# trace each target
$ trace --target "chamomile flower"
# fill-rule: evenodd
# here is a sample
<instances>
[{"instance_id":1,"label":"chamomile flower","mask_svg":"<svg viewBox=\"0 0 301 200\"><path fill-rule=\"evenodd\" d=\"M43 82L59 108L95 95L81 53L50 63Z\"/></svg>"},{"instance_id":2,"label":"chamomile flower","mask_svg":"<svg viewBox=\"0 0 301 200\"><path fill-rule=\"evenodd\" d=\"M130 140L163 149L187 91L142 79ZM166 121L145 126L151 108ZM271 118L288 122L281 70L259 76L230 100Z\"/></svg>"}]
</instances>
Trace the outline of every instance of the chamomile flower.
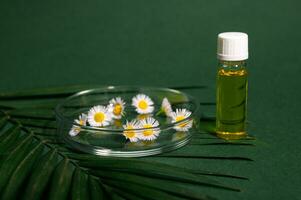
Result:
<instances>
[{"instance_id":1,"label":"chamomile flower","mask_svg":"<svg viewBox=\"0 0 301 200\"><path fill-rule=\"evenodd\" d=\"M144 119L140 121L140 128L144 128L146 130L141 130L141 132L139 136L139 139L144 140L153 140L157 138L160 132L160 130L159 128L155 128L159 126L159 122L155 119L151 117Z\"/></svg>"},{"instance_id":2,"label":"chamomile flower","mask_svg":"<svg viewBox=\"0 0 301 200\"><path fill-rule=\"evenodd\" d=\"M73 137L79 134L81 130L81 128L79 126L73 125L69 132L69 135Z\"/></svg>"},{"instance_id":3,"label":"chamomile flower","mask_svg":"<svg viewBox=\"0 0 301 200\"><path fill-rule=\"evenodd\" d=\"M85 114L81 114L78 119L75 119L74 121L75 123L80 125L82 126L86 126L87 119L87 115ZM75 136L79 133L81 129L80 126L75 125L74 124L69 132L69 135L74 136Z\"/></svg>"},{"instance_id":4,"label":"chamomile flower","mask_svg":"<svg viewBox=\"0 0 301 200\"><path fill-rule=\"evenodd\" d=\"M82 126L85 126L87 122L87 115L83 113L79 116L79 119L75 119L75 122L78 124Z\"/></svg>"},{"instance_id":5,"label":"chamomile flower","mask_svg":"<svg viewBox=\"0 0 301 200\"><path fill-rule=\"evenodd\" d=\"M121 118L124 113L125 103L120 97L116 97L116 98L111 99L109 103L109 110L111 113L113 118L116 119L121 119Z\"/></svg>"},{"instance_id":6,"label":"chamomile flower","mask_svg":"<svg viewBox=\"0 0 301 200\"><path fill-rule=\"evenodd\" d=\"M173 112L172 109L171 105L167 98L164 98L162 102L161 109L161 111L165 113L166 116L170 117L172 112Z\"/></svg>"},{"instance_id":7,"label":"chamomile flower","mask_svg":"<svg viewBox=\"0 0 301 200\"><path fill-rule=\"evenodd\" d=\"M139 134L137 131L136 131L132 129L136 129L139 128L139 124L140 125L138 121L134 120L133 120L130 122L127 121L125 125L123 125L124 131L123 130L123 134L128 140L129 138L130 142L137 142L139 137L138 138Z\"/></svg>"},{"instance_id":8,"label":"chamomile flower","mask_svg":"<svg viewBox=\"0 0 301 200\"><path fill-rule=\"evenodd\" d=\"M186 109L176 109L176 111L171 113L172 123L178 122L183 120L187 118L191 115L191 112ZM193 121L191 120L189 120L176 125L174 128L175 130L180 131L187 131L192 127Z\"/></svg>"},{"instance_id":9,"label":"chamomile flower","mask_svg":"<svg viewBox=\"0 0 301 200\"><path fill-rule=\"evenodd\" d=\"M111 113L108 110L105 106L99 105L91 108L88 113L88 121L91 126L97 126L95 127L105 126L109 125L112 119Z\"/></svg>"},{"instance_id":10,"label":"chamomile flower","mask_svg":"<svg viewBox=\"0 0 301 200\"><path fill-rule=\"evenodd\" d=\"M154 109L154 104L150 97L149 97L144 94L139 94L134 97L133 97L132 101L132 105L136 108L136 111L140 114L145 114L152 113Z\"/></svg>"}]
</instances>

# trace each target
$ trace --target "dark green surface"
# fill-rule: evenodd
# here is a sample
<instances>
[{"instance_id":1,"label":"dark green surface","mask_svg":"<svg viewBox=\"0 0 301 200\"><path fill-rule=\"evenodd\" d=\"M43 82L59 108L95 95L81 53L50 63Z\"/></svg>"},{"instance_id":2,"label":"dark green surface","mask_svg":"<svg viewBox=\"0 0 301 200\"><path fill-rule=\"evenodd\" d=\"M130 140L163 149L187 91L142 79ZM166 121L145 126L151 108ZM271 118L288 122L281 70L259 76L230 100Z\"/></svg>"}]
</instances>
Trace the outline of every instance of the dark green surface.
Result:
<instances>
[{"instance_id":1,"label":"dark green surface","mask_svg":"<svg viewBox=\"0 0 301 200\"><path fill-rule=\"evenodd\" d=\"M225 31L240 31L247 32L250 38L249 83L249 106L248 115L250 123L249 132L258 139L257 146L244 149L237 147L237 154L247 155L255 160L254 162L230 161L219 161L220 165L216 165L216 161L203 159L149 158L192 168L212 169L222 172L228 172L249 177L250 181L230 181L234 185L240 186L244 191L238 193L208 189L208 193L223 199L299 199L301 180L300 166L301 138L300 134L301 126L300 92L301 56L300 1L220 1L140 1L41 1L32 0L28 1L0 1L0 68L0 91L50 86L77 84L130 85L174 86L202 84L210 87L206 90L191 92L202 102L214 102L216 63L215 54L217 33ZM209 148L193 147L202 154L211 153Z\"/></svg>"}]
</instances>

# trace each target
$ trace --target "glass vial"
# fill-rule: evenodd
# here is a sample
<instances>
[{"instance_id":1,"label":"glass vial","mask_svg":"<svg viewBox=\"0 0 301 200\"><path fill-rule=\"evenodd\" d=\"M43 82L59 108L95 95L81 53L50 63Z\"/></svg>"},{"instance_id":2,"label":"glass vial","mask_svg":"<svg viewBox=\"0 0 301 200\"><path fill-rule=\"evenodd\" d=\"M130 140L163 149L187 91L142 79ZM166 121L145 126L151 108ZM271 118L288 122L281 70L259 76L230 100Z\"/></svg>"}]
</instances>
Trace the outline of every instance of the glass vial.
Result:
<instances>
[{"instance_id":1,"label":"glass vial","mask_svg":"<svg viewBox=\"0 0 301 200\"><path fill-rule=\"evenodd\" d=\"M248 74L246 67L246 61L248 58L248 34L237 32L226 32L218 34L218 42L217 55L219 62L217 76L217 95L216 118L216 131L219 136L233 138L246 135L246 124L248 80L247 79Z\"/></svg>"}]
</instances>

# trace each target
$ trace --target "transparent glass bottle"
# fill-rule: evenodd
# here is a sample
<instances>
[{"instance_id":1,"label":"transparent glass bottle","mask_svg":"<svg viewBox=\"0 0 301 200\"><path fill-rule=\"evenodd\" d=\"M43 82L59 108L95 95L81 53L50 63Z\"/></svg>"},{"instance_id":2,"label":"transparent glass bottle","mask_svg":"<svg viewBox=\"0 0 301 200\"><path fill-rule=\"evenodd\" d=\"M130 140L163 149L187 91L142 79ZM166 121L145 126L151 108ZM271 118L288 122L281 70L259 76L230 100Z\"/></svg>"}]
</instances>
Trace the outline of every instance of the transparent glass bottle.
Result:
<instances>
[{"instance_id":1,"label":"transparent glass bottle","mask_svg":"<svg viewBox=\"0 0 301 200\"><path fill-rule=\"evenodd\" d=\"M231 32L219 34L218 41L218 58L219 60L217 76L217 91L216 96L217 100L216 111L216 131L219 136L234 136L231 138L235 140L235 136L242 136L246 135L247 100L248 86L248 75L246 67L246 61L248 57L248 36L244 33Z\"/></svg>"}]
</instances>

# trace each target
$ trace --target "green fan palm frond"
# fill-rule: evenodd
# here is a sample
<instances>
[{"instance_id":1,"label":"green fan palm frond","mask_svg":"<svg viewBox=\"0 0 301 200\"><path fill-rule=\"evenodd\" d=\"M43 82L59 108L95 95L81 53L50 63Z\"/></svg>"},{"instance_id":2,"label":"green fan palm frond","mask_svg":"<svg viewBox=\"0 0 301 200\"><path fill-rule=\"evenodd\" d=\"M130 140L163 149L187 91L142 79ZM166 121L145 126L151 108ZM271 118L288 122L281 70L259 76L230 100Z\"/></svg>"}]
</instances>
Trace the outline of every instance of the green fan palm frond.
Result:
<instances>
[{"instance_id":1,"label":"green fan palm frond","mask_svg":"<svg viewBox=\"0 0 301 200\"><path fill-rule=\"evenodd\" d=\"M247 179L246 177L203 170L184 168L146 159L101 157L82 153L72 150L62 142L56 133L56 125L53 110L54 106L63 98L75 92L92 87L90 86L70 86L72 87L52 88L0 94L0 199L40 199L46 196L50 199L152 199L214 199L199 190L186 187L190 185L220 189L236 192L241 190L215 180L214 176L219 176L234 179ZM219 159L251 161L253 160L244 156L222 155L197 155L192 152L183 152L177 151L156 156L161 158L188 159ZM193 138L190 146L203 145L204 147L209 146L235 144L233 145L253 146L252 142L248 141L228 142L208 135L207 139L200 135ZM202 89L204 86L192 86L190 87L181 87L181 89Z\"/></svg>"}]
</instances>

